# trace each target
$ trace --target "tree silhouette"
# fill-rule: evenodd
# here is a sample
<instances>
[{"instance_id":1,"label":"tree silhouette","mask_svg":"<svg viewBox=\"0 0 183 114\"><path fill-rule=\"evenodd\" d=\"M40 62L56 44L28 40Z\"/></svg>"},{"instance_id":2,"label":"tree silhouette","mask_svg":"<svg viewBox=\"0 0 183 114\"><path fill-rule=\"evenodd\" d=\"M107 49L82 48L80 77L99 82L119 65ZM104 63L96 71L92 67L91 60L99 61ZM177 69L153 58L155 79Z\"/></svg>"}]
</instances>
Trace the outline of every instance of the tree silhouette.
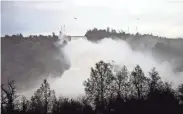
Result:
<instances>
[{"instance_id":1,"label":"tree silhouette","mask_svg":"<svg viewBox=\"0 0 183 114\"><path fill-rule=\"evenodd\" d=\"M22 111L20 112L25 113L29 110L29 101L24 95L21 100L22 101L21 104L22 110L21 108Z\"/></svg>"},{"instance_id":2,"label":"tree silhouette","mask_svg":"<svg viewBox=\"0 0 183 114\"><path fill-rule=\"evenodd\" d=\"M155 68L154 68L150 71L152 72L149 72L150 77L149 84L149 91L152 92L158 89L160 89L163 83L161 80L161 77L160 77L158 72L157 72Z\"/></svg>"},{"instance_id":3,"label":"tree silhouette","mask_svg":"<svg viewBox=\"0 0 183 114\"><path fill-rule=\"evenodd\" d=\"M137 65L133 71L132 71L130 80L132 84L133 90L131 90L135 92L134 93L137 98L137 99L141 100L139 99L144 99L145 96L148 89L147 82L147 77L145 77L144 73L139 65Z\"/></svg>"},{"instance_id":4,"label":"tree silhouette","mask_svg":"<svg viewBox=\"0 0 183 114\"><path fill-rule=\"evenodd\" d=\"M114 85L115 91L119 98L120 97L127 98L127 97L129 90L129 84L128 79L129 79L128 75L129 75L128 71L125 65L121 68L122 69L115 74L117 75L114 75Z\"/></svg>"},{"instance_id":5,"label":"tree silhouette","mask_svg":"<svg viewBox=\"0 0 183 114\"><path fill-rule=\"evenodd\" d=\"M102 61L101 61L97 63L96 64L95 69L91 68L91 72L90 77L87 81L84 82L85 90L87 98L91 101L95 103L93 104L97 107L101 107L99 109L103 110L104 108L105 101L108 96L110 96L111 92L110 93L111 88L111 84L113 80L113 74L110 68L110 66L109 64Z\"/></svg>"},{"instance_id":6,"label":"tree silhouette","mask_svg":"<svg viewBox=\"0 0 183 114\"><path fill-rule=\"evenodd\" d=\"M18 97L17 92L16 94L16 89L14 80L10 80L12 81L8 81L8 83L6 87L5 87L3 83L1 86L1 103L2 101L1 106L2 110L3 109L2 111L5 111L9 113L13 113L15 109L15 102Z\"/></svg>"},{"instance_id":7,"label":"tree silhouette","mask_svg":"<svg viewBox=\"0 0 183 114\"><path fill-rule=\"evenodd\" d=\"M182 102L183 104L183 84L181 84L180 86L179 84L178 90L180 93L180 99Z\"/></svg>"},{"instance_id":8,"label":"tree silhouette","mask_svg":"<svg viewBox=\"0 0 183 114\"><path fill-rule=\"evenodd\" d=\"M37 90L32 98L31 99L33 108L35 105L35 108L40 107L38 108L43 110L41 110L42 112L40 113L46 114L52 110L54 101L56 100L55 93L54 91L50 89L50 86L46 79L45 79L41 85L41 87Z\"/></svg>"}]
</instances>

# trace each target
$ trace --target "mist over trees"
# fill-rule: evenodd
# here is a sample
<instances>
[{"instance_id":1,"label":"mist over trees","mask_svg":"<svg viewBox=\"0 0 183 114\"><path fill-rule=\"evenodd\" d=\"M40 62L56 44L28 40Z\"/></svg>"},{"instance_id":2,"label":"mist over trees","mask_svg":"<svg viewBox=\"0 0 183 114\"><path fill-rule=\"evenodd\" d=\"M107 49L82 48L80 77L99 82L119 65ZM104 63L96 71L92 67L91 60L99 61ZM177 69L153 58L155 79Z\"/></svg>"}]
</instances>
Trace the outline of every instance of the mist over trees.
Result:
<instances>
[{"instance_id":1,"label":"mist over trees","mask_svg":"<svg viewBox=\"0 0 183 114\"><path fill-rule=\"evenodd\" d=\"M181 38L169 38L158 36L157 36L150 34L141 34L137 32L136 34L131 34L126 32L122 30L118 30L118 31L114 29L107 27L107 29L98 29L96 28L88 30L87 31L85 34L88 40L95 42L96 42L105 38L121 39L127 41L132 47L132 48L137 50L140 49L146 48L150 49L153 48L157 48L162 51L174 53L172 52L176 51L178 51L173 54L180 54L177 52L182 52L180 53L182 56L183 51L181 50L183 47L183 39Z\"/></svg>"},{"instance_id":2,"label":"mist over trees","mask_svg":"<svg viewBox=\"0 0 183 114\"><path fill-rule=\"evenodd\" d=\"M137 113L146 114L148 113L153 114L155 113L160 114L164 113L175 114L183 114L183 97L182 84L175 89L167 82L161 80L161 78L154 67L149 73L149 77L144 75L143 70L138 64L131 72L124 66L119 70L115 70L113 66L109 63L105 63L104 61L100 61L94 66L96 67L91 68L91 73L89 78L84 82L85 90L86 95L78 99L70 99L61 97L57 98L55 96L55 92L50 88L49 84L45 78L41 85L30 99L27 99L24 95L21 99L17 99L22 96L18 96L16 92L16 88L13 81L9 81L8 85L1 85L1 110L2 114L50 114L113 114L120 114L118 113L131 114Z\"/></svg>"},{"instance_id":3,"label":"mist over trees","mask_svg":"<svg viewBox=\"0 0 183 114\"><path fill-rule=\"evenodd\" d=\"M26 37L21 34L13 35L6 35L1 37L2 55L1 57L2 61L2 78L3 82L7 82L9 78L16 81L20 85L17 85L17 90L22 90L30 88L38 83L49 75L56 76L60 76L65 70L69 68L69 65L64 62L64 56L61 51L59 47L54 44L59 41L58 36L54 33L51 35L31 35ZM174 72L183 72L183 39L179 38L180 39L170 39L162 37L156 36L151 35L153 34L139 34L141 33L133 34L127 33L122 30L116 30L108 27L107 29L99 29L95 28L87 31L85 35L89 41L95 42L107 37L115 39L121 39L127 41L132 48L132 49L145 52L152 52L154 58L160 62L168 61L174 65ZM30 81L24 81L28 79ZM33 81L36 84L32 84ZM59 59L55 57L61 58ZM35 80L36 77L36 82Z\"/></svg>"},{"instance_id":4,"label":"mist over trees","mask_svg":"<svg viewBox=\"0 0 183 114\"><path fill-rule=\"evenodd\" d=\"M117 31L117 30L108 27L105 29L100 29L94 28L87 31L85 35L89 41L96 42L97 42L105 38L119 39L127 41L130 46L131 46L133 50L147 52L147 53L151 52L154 58L160 62L169 61L170 63L175 65L174 71L177 72L182 72L183 70L183 39L181 38L169 38L158 36L157 36L150 34L139 34L141 33L131 34L126 32L122 30Z\"/></svg>"},{"instance_id":5,"label":"mist over trees","mask_svg":"<svg viewBox=\"0 0 183 114\"><path fill-rule=\"evenodd\" d=\"M113 71L113 66L110 64L103 61L98 62L94 68L91 68L90 78L84 82L86 96L80 99L70 99L61 97L57 98L55 96L55 91L50 89L48 81L44 80L39 88L29 100L24 96L18 95L18 90L27 90L40 81L36 80L39 79L43 80L51 73L57 75L61 75L69 66L63 61L57 59L53 59L53 55L64 58L59 49L55 44L60 39L54 34L46 36L40 35L31 35L25 38L22 34L12 35L13 36L6 35L1 37L2 53L2 71L1 100L1 112L4 114L45 114L100 114L115 114L122 113L126 114L143 113L147 114L148 113L161 113L183 114L183 84L179 85L177 89L173 89L170 84L161 80L161 78L154 67L149 73L149 79L138 64L133 71L128 71L128 67L124 66L118 71ZM174 70L179 72L183 71L183 39L167 39L162 37L154 36L150 34L146 34L142 35L138 33L136 34L130 34L123 31L118 31L108 28L105 30L94 29L88 30L85 35L89 41L95 42L107 37L115 39L122 39L128 42L134 50L152 50L154 57L161 59L160 61L175 59L178 64ZM7 80L14 80L17 82L11 81Z\"/></svg>"}]
</instances>

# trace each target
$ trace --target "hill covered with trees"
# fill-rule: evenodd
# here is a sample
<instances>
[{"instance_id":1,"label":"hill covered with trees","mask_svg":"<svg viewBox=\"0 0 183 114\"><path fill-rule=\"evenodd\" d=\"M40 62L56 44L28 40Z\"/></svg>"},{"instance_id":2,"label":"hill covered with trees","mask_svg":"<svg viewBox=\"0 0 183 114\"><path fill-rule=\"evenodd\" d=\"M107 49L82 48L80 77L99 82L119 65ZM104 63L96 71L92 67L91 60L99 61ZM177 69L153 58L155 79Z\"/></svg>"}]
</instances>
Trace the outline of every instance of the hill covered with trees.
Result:
<instances>
[{"instance_id":1,"label":"hill covered with trees","mask_svg":"<svg viewBox=\"0 0 183 114\"><path fill-rule=\"evenodd\" d=\"M37 89L32 97L28 99L24 96L22 97L17 94L16 90L15 81L9 81L7 85L1 85L1 110L2 114L132 114L136 113L145 114L168 114L183 114L183 84L176 88L178 89L173 89L169 83L161 80L161 78L155 68L154 68L149 72L149 76L145 76L144 72L138 64L133 71L128 71L125 65L119 70L113 70L113 66L109 63L106 63L100 60L95 66L91 68L90 78L89 78L84 82L85 90L86 95L78 99L70 99L61 97L57 98L55 95L55 91L51 89L49 84L46 79L42 82L41 87Z\"/></svg>"},{"instance_id":2,"label":"hill covered with trees","mask_svg":"<svg viewBox=\"0 0 183 114\"><path fill-rule=\"evenodd\" d=\"M65 63L64 56L61 52L60 48L55 45L59 40L58 36L53 33L47 36L41 35L31 35L26 37L21 34L13 35L12 36L6 35L1 37L2 69L2 78L3 82L7 82L8 79L16 80L19 85L17 85L18 90L28 89L37 83L36 81L42 80L50 74L57 76L62 74L65 70L69 68L69 65ZM104 29L99 29L95 28L87 31L85 35L89 41L96 42L104 38L122 39L128 42L133 49L138 51L145 52L151 52L154 58L160 62L167 61L173 64L174 70L176 72L183 72L183 39L179 38L180 39L170 39L149 34L130 34L123 31L118 31L110 28ZM36 79L35 84L31 82ZM30 80L27 82L23 81L25 80ZM63 59L58 59L57 57L61 58ZM26 84L23 87L22 84Z\"/></svg>"},{"instance_id":3,"label":"hill covered with trees","mask_svg":"<svg viewBox=\"0 0 183 114\"><path fill-rule=\"evenodd\" d=\"M183 71L183 39L181 38L169 38L157 36L155 36L151 34L142 34L138 33L134 34L127 33L122 30L116 31L118 30L113 29L108 27L107 29L99 29L95 28L87 31L85 35L89 41L96 42L97 42L105 38L110 38L119 40L119 39L127 41L134 50L144 52L152 53L154 58L157 58L155 59L160 61L158 62L168 61L175 65L175 72L179 72Z\"/></svg>"},{"instance_id":4,"label":"hill covered with trees","mask_svg":"<svg viewBox=\"0 0 183 114\"><path fill-rule=\"evenodd\" d=\"M2 68L1 73L2 82L4 83L8 81L9 79L14 80L16 80L19 85L17 85L18 90L21 90L28 89L34 86L38 82L49 75L50 74L52 74L52 76L61 76L62 74L69 66L65 63L63 54L61 52L60 48L55 45L59 40L57 36L53 33L54 34L46 36L40 35L32 35L25 37L21 34L13 35L12 36L6 35L3 37L1 37L1 64Z\"/></svg>"}]
</instances>

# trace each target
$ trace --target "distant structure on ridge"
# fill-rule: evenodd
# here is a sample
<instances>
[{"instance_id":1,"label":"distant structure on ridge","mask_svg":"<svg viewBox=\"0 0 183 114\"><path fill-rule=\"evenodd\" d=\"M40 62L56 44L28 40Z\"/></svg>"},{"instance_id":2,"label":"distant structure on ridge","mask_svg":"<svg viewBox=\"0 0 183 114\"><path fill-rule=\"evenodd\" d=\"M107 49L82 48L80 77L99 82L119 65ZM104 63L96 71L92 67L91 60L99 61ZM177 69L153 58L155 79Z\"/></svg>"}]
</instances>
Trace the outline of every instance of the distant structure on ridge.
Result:
<instances>
[{"instance_id":1,"label":"distant structure on ridge","mask_svg":"<svg viewBox=\"0 0 183 114\"><path fill-rule=\"evenodd\" d=\"M61 26L61 31L59 32L59 36L58 36L60 40L63 44L67 44L69 41L74 40L81 38L87 39L86 38L85 36L78 36L64 35L66 34L62 31L65 31L65 24L63 30Z\"/></svg>"}]
</instances>

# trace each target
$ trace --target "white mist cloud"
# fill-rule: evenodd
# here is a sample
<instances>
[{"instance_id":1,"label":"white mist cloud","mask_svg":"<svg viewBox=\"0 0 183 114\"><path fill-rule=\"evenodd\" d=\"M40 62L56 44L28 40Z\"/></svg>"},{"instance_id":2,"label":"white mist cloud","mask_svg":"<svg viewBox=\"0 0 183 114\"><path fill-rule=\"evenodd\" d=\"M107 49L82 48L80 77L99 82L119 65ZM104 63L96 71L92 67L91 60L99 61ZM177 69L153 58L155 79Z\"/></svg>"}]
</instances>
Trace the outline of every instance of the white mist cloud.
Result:
<instances>
[{"instance_id":1,"label":"white mist cloud","mask_svg":"<svg viewBox=\"0 0 183 114\"><path fill-rule=\"evenodd\" d=\"M134 67L138 64L141 66L147 76L149 71L154 67L158 70L160 75L162 79L173 83L174 87L176 87L179 83L183 82L183 78L181 78L181 74L183 74L183 73L177 74L174 73L170 63L169 62L159 63L149 54L141 52L137 52L133 51L127 42L120 40L104 39L100 42L96 43L93 43L85 39L79 38L81 39L73 40L66 45L63 50L64 50L66 55L70 61L71 66L69 70L65 71L63 75L58 78L55 79L51 79L51 88L55 90L58 97L59 95L68 96L66 97L71 96L70 97L82 95L84 94L84 88L83 83L90 75L90 71L91 67L95 67L95 63L101 61L99 60L104 60L105 62L109 62L113 60L113 61L119 65L126 65L130 72L131 71L132 71Z\"/></svg>"}]
</instances>

